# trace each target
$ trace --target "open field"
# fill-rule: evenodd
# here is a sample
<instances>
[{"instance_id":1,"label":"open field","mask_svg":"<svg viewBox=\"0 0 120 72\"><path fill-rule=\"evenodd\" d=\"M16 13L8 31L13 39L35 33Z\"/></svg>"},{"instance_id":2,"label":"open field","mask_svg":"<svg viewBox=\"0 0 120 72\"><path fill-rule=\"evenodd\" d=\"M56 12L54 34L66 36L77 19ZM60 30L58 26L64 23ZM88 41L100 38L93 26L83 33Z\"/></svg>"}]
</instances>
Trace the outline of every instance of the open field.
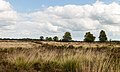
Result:
<instances>
[{"instance_id":1,"label":"open field","mask_svg":"<svg viewBox=\"0 0 120 72\"><path fill-rule=\"evenodd\" d=\"M94 42L92 43L82 42L44 42L44 41L41 43L47 43L51 45L54 45L59 46L63 45L67 46L72 45L75 47L77 47L82 46L86 48L87 47L94 47L92 48L101 47L107 46L112 47L120 47L120 43L111 42L110 44L109 42L107 43Z\"/></svg>"},{"instance_id":2,"label":"open field","mask_svg":"<svg viewBox=\"0 0 120 72\"><path fill-rule=\"evenodd\" d=\"M81 46L85 48L90 48L90 47L94 48L103 47L112 47L119 48L120 46L120 42L108 42L104 43L96 42L89 43L85 42L61 42L47 41L42 41L34 40L36 41L32 40L28 41L24 41L20 40L22 41L16 40L0 40L0 48L34 48L42 45L43 44L47 44L55 46L68 46L73 45L75 47L80 47Z\"/></svg>"},{"instance_id":3,"label":"open field","mask_svg":"<svg viewBox=\"0 0 120 72\"><path fill-rule=\"evenodd\" d=\"M1 40L0 43L0 72L120 72L120 44L119 42L103 43L96 42L94 43L76 42L51 42L37 41L31 40L33 41L27 41L9 40Z\"/></svg>"}]
</instances>

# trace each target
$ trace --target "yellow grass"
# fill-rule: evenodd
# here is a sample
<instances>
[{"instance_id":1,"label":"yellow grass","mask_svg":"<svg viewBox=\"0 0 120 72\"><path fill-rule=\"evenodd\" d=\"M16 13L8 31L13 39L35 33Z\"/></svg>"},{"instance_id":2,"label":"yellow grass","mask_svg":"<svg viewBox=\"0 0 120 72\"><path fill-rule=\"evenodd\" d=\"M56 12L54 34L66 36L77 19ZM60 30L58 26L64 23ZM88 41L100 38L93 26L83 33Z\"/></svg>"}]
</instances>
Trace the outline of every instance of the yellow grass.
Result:
<instances>
[{"instance_id":1,"label":"yellow grass","mask_svg":"<svg viewBox=\"0 0 120 72\"><path fill-rule=\"evenodd\" d=\"M1 57L3 53L5 57L2 58L6 58L2 60L4 61L10 64L10 65L14 65L17 69L18 72L18 69L24 69L29 72L28 70L32 70L30 69L36 70L36 72L40 71L41 72L119 72L120 70L120 63L119 44L101 43L97 43L73 42L63 43L65 42L40 42L36 43L35 41L0 41L0 48L3 48L0 50L1 52ZM77 47L82 46L82 48L66 48L66 47L71 46L69 45L74 45L72 46ZM97 48L97 47L101 48L101 46L103 50L100 51L96 49L95 50L92 48ZM60 48L62 47L65 47L63 46L67 46L64 48ZM56 48L60 46L62 46L59 48ZM108 49L103 49L106 48ZM114 50L115 49L117 50Z\"/></svg>"}]
</instances>

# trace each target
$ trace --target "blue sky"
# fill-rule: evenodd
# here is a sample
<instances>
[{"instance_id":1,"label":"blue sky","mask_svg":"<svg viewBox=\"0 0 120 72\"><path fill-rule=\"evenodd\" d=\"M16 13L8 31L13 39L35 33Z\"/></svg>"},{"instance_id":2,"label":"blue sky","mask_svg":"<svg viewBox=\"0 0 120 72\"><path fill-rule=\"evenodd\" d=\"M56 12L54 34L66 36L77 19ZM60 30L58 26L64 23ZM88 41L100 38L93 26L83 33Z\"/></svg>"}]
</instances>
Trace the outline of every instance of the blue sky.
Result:
<instances>
[{"instance_id":1,"label":"blue sky","mask_svg":"<svg viewBox=\"0 0 120 72\"><path fill-rule=\"evenodd\" d=\"M84 36L85 33L89 31L96 36L96 40L98 40L99 34L99 33L101 30L105 30L108 37L108 39L116 40L120 40L120 0L101 0L100 2L96 2L96 0L0 0L0 37L3 38L7 37L8 38L38 38L41 36L48 36L54 37L52 36L57 36L61 39L64 34L64 33L68 31L71 32L73 40L83 40Z\"/></svg>"},{"instance_id":2,"label":"blue sky","mask_svg":"<svg viewBox=\"0 0 120 72\"><path fill-rule=\"evenodd\" d=\"M56 6L61 6L70 4L81 5L88 4L92 4L96 2L96 0L9 0L10 4L11 3L15 10L16 10L20 12L27 12L34 11L40 9L44 8L42 7ZM110 3L114 0L100 0L106 3Z\"/></svg>"}]
</instances>

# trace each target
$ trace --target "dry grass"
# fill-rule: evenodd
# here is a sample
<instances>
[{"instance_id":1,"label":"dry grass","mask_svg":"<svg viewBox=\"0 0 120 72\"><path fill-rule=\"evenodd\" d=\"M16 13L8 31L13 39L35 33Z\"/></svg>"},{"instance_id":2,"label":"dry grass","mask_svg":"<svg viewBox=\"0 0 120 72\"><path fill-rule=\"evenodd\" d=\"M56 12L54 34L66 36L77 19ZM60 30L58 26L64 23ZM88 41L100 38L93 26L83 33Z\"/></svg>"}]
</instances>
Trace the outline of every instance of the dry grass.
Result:
<instances>
[{"instance_id":1,"label":"dry grass","mask_svg":"<svg viewBox=\"0 0 120 72\"><path fill-rule=\"evenodd\" d=\"M120 47L120 44L110 43L99 43L95 42L97 43L93 43L81 42L43 42L45 41L41 42L45 44L47 43L51 45L54 45L59 46L63 45L67 46L72 45L76 47L82 46L83 47L87 48L88 47L92 47L96 48L97 47L101 47L106 46L111 47L115 46L113 47Z\"/></svg>"},{"instance_id":2,"label":"dry grass","mask_svg":"<svg viewBox=\"0 0 120 72\"><path fill-rule=\"evenodd\" d=\"M67 43L61 42L30 42L9 41L5 42L1 41L0 43L0 47L2 47L2 49L0 49L0 59L1 57L0 66L0 72L39 72L37 71L44 72L119 72L120 70L120 48L116 46L119 44L112 45L102 43L101 42L99 46L98 43L87 43L71 42ZM81 48L77 48L76 49L77 45L82 46ZM73 45L74 48L71 48L68 46ZM94 46L98 46L96 47L94 49ZM96 48L99 47L99 49ZM103 50L98 50L101 49Z\"/></svg>"},{"instance_id":3,"label":"dry grass","mask_svg":"<svg viewBox=\"0 0 120 72\"><path fill-rule=\"evenodd\" d=\"M12 41L2 42L4 41L0 42L0 48L19 48L17 47L22 48L34 48L35 43L29 42L24 42L16 41L10 42Z\"/></svg>"},{"instance_id":4,"label":"dry grass","mask_svg":"<svg viewBox=\"0 0 120 72\"><path fill-rule=\"evenodd\" d=\"M27 69L31 68L32 67L37 63L39 64L37 65L40 65L37 69L43 72L47 72L45 71L49 70L49 72L60 72L58 71L63 72L119 72L120 70L120 60L119 62L117 61L119 58L114 59L114 57L109 54L99 52L95 52L91 50L86 51L84 50L73 50L75 49L71 50L67 49L66 51L66 49L62 50L53 50L41 49L37 49L39 50L29 51L30 52L23 51L19 53L15 53L10 55L8 55L8 61L13 64L14 64L19 67L21 67Z\"/></svg>"}]
</instances>

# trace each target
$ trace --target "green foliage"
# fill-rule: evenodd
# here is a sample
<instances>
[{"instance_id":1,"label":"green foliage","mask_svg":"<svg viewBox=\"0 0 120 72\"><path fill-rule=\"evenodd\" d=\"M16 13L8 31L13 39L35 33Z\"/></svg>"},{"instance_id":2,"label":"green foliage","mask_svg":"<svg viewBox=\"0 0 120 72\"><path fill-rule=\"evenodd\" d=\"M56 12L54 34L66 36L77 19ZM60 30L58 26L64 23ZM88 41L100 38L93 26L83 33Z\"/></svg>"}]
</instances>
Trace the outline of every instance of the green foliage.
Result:
<instances>
[{"instance_id":1,"label":"green foliage","mask_svg":"<svg viewBox=\"0 0 120 72\"><path fill-rule=\"evenodd\" d=\"M64 72L76 72L77 65L77 61L73 59L74 60L69 60L64 63L63 62L63 66Z\"/></svg>"},{"instance_id":2,"label":"green foliage","mask_svg":"<svg viewBox=\"0 0 120 72\"><path fill-rule=\"evenodd\" d=\"M31 67L33 63L31 61L30 63L28 59L27 61L22 57L18 57L17 59L16 57L15 64L18 68L22 68L26 69L30 68L30 65Z\"/></svg>"},{"instance_id":3,"label":"green foliage","mask_svg":"<svg viewBox=\"0 0 120 72\"><path fill-rule=\"evenodd\" d=\"M103 42L107 41L107 37L105 31L101 30L99 37L99 41L102 42Z\"/></svg>"},{"instance_id":4,"label":"green foliage","mask_svg":"<svg viewBox=\"0 0 120 72\"><path fill-rule=\"evenodd\" d=\"M49 36L48 38L47 36L45 40L48 41Z\"/></svg>"},{"instance_id":5,"label":"green foliage","mask_svg":"<svg viewBox=\"0 0 120 72\"><path fill-rule=\"evenodd\" d=\"M54 41L58 41L60 39L56 36L54 36L53 39Z\"/></svg>"},{"instance_id":6,"label":"green foliage","mask_svg":"<svg viewBox=\"0 0 120 72\"><path fill-rule=\"evenodd\" d=\"M69 32L65 32L64 37L63 35L63 40L61 41L71 41L72 40L71 33Z\"/></svg>"},{"instance_id":7,"label":"green foliage","mask_svg":"<svg viewBox=\"0 0 120 72\"><path fill-rule=\"evenodd\" d=\"M40 36L40 40L43 41L44 39L44 37L42 36Z\"/></svg>"},{"instance_id":8,"label":"green foliage","mask_svg":"<svg viewBox=\"0 0 120 72\"><path fill-rule=\"evenodd\" d=\"M46 37L46 41L52 41L52 38L50 37Z\"/></svg>"},{"instance_id":9,"label":"green foliage","mask_svg":"<svg viewBox=\"0 0 120 72\"><path fill-rule=\"evenodd\" d=\"M94 42L95 38L95 36L92 36L94 35L89 32L87 32L84 37L85 37L84 41L87 42Z\"/></svg>"}]
</instances>

